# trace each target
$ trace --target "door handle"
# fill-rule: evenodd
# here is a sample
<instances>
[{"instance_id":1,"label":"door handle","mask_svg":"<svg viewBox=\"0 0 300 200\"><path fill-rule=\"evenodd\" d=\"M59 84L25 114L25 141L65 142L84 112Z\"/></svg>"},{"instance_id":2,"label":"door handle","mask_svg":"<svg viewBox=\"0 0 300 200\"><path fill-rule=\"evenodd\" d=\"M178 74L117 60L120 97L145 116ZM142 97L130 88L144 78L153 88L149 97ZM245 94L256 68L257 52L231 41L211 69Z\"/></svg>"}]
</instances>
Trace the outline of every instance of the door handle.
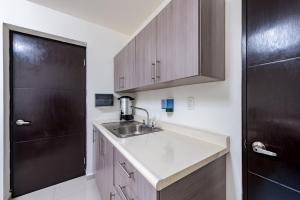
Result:
<instances>
[{"instance_id":1,"label":"door handle","mask_svg":"<svg viewBox=\"0 0 300 200\"><path fill-rule=\"evenodd\" d=\"M253 151L259 154L262 154L273 157L277 157L277 153L270 151L266 150L266 149L265 145L261 142L254 142L252 145Z\"/></svg>"},{"instance_id":2,"label":"door handle","mask_svg":"<svg viewBox=\"0 0 300 200\"><path fill-rule=\"evenodd\" d=\"M26 121L22 120L17 120L16 123L17 126L29 125L31 122Z\"/></svg>"}]
</instances>

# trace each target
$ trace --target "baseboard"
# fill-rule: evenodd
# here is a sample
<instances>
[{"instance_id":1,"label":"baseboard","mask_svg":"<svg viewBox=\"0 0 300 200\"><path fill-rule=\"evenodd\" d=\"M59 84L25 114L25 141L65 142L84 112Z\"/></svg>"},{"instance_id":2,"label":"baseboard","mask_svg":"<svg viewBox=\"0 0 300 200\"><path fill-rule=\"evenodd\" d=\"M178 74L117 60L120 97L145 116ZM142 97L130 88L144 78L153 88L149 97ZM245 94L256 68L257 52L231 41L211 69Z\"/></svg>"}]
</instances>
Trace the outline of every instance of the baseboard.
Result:
<instances>
[{"instance_id":1,"label":"baseboard","mask_svg":"<svg viewBox=\"0 0 300 200\"><path fill-rule=\"evenodd\" d=\"M95 178L95 174L86 174L86 176L88 180L93 179Z\"/></svg>"}]
</instances>

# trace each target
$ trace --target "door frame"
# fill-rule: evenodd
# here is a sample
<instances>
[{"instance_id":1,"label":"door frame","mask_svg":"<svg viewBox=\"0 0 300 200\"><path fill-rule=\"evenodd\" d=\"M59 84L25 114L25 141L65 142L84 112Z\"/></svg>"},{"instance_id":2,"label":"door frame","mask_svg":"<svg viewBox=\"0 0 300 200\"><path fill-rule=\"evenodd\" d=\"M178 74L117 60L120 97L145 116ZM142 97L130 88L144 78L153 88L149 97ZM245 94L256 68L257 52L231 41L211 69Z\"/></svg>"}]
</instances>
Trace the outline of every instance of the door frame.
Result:
<instances>
[{"instance_id":1,"label":"door frame","mask_svg":"<svg viewBox=\"0 0 300 200\"><path fill-rule=\"evenodd\" d=\"M248 198L248 187L247 170L248 172L247 163L247 148L248 150L247 143L247 0L242 0L242 42L241 40L242 46L242 98L242 196L243 200L247 200Z\"/></svg>"},{"instance_id":2,"label":"door frame","mask_svg":"<svg viewBox=\"0 0 300 200\"><path fill-rule=\"evenodd\" d=\"M12 129L10 123L11 119L12 101L11 95L12 90L11 85L12 78L10 58L11 57L10 44L11 40L10 36L10 32L16 32L46 39L82 47L85 48L85 59L87 56L87 43L58 36L38 31L17 26L11 24L3 23L3 52L4 88L4 93L3 97L4 101L4 133L3 137L4 141L3 149L4 155L4 172L3 176L4 188L4 199L9 199L11 196L12 177L11 162L11 158L10 160L12 154L11 149L11 142L10 137ZM87 113L86 115L87 107L87 102L85 98L85 121L86 119L85 128L84 146L85 156L85 164L84 168L86 171L87 162L86 164L87 156ZM87 62L86 61L85 70L85 77L87 77ZM87 88L85 88L85 97L87 93ZM86 79L85 87L87 86L87 78Z\"/></svg>"}]
</instances>

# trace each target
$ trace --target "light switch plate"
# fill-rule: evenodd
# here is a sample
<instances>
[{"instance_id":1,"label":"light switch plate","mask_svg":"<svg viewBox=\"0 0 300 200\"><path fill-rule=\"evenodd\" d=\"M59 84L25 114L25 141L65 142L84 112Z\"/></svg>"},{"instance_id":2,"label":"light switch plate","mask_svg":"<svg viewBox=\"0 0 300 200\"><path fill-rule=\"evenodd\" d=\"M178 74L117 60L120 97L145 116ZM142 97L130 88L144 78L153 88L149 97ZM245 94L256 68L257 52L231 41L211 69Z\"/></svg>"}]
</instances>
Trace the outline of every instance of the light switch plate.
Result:
<instances>
[{"instance_id":1,"label":"light switch plate","mask_svg":"<svg viewBox=\"0 0 300 200\"><path fill-rule=\"evenodd\" d=\"M195 110L195 97L191 97L193 96L187 98L187 109L190 110Z\"/></svg>"}]
</instances>

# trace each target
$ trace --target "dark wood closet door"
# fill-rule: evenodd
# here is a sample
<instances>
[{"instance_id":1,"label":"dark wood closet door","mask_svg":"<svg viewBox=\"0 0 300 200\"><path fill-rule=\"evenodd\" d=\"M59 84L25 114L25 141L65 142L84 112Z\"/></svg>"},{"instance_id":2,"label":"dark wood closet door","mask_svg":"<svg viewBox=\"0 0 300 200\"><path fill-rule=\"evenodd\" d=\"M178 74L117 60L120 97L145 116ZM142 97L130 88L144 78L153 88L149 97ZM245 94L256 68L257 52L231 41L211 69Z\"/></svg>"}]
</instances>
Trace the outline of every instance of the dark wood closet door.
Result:
<instances>
[{"instance_id":1,"label":"dark wood closet door","mask_svg":"<svg viewBox=\"0 0 300 200\"><path fill-rule=\"evenodd\" d=\"M244 187L246 195L245 198L249 200L300 200L300 194L300 89L300 0L244 0L246 16L244 23L246 23L246 45L247 51L245 59L246 85L245 109L246 115L245 121L246 133L245 137L246 149L245 153L246 159L244 163L245 176Z\"/></svg>"},{"instance_id":2,"label":"dark wood closet door","mask_svg":"<svg viewBox=\"0 0 300 200\"><path fill-rule=\"evenodd\" d=\"M18 196L62 182L85 174L86 107L86 90L85 48L52 40L15 32L10 32L11 90L11 188L14 197Z\"/></svg>"}]
</instances>

